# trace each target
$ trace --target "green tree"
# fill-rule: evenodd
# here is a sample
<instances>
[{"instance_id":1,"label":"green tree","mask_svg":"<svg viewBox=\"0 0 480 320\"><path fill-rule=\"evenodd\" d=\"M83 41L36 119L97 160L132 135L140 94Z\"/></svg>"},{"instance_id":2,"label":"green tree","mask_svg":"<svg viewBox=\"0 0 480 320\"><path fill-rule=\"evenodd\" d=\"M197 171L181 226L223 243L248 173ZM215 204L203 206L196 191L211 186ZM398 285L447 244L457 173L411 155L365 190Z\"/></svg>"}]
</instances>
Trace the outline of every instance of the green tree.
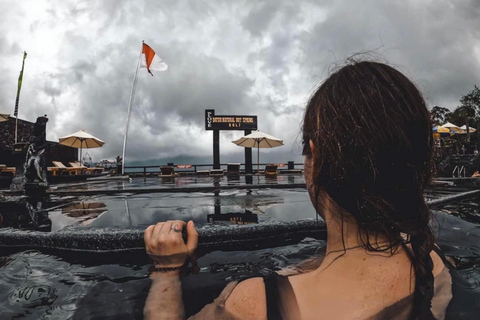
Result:
<instances>
[{"instance_id":1,"label":"green tree","mask_svg":"<svg viewBox=\"0 0 480 320\"><path fill-rule=\"evenodd\" d=\"M478 117L480 116L480 88L475 85L474 84L474 89L466 95L462 96L461 100L460 98L461 106L464 107L475 110L475 116Z\"/></svg>"},{"instance_id":2,"label":"green tree","mask_svg":"<svg viewBox=\"0 0 480 320\"><path fill-rule=\"evenodd\" d=\"M446 122L450 122L460 127L466 124L466 120L468 116L469 122L469 126L475 128L477 123L476 114L475 110L473 108L464 106L458 106L454 111L450 113L445 116L445 120Z\"/></svg>"},{"instance_id":3,"label":"green tree","mask_svg":"<svg viewBox=\"0 0 480 320\"><path fill-rule=\"evenodd\" d=\"M432 122L437 125L440 124L444 124L446 121L446 115L447 117L450 113L450 110L446 108L442 107L436 106L430 110Z\"/></svg>"},{"instance_id":4,"label":"green tree","mask_svg":"<svg viewBox=\"0 0 480 320\"><path fill-rule=\"evenodd\" d=\"M462 126L466 124L466 120L468 117L468 122L470 127L477 128L480 123L480 88L474 84L474 89L470 92L463 96L460 100L461 105L457 107L454 111L450 113L445 115L445 120L459 126Z\"/></svg>"}]
</instances>

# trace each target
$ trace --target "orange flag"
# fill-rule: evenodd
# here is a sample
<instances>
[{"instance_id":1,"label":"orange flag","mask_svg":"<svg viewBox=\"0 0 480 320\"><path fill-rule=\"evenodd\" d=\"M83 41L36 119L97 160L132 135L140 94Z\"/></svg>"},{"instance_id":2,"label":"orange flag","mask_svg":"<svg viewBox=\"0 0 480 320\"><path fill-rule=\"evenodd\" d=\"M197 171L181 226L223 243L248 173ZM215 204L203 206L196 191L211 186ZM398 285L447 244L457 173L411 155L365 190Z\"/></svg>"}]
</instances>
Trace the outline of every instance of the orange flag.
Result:
<instances>
[{"instance_id":1,"label":"orange flag","mask_svg":"<svg viewBox=\"0 0 480 320\"><path fill-rule=\"evenodd\" d=\"M143 42L142 57L143 55L142 63L141 67L146 67L149 73L153 76L151 70L160 71L165 71L168 69L168 65L159 57L151 47L144 43Z\"/></svg>"}]
</instances>

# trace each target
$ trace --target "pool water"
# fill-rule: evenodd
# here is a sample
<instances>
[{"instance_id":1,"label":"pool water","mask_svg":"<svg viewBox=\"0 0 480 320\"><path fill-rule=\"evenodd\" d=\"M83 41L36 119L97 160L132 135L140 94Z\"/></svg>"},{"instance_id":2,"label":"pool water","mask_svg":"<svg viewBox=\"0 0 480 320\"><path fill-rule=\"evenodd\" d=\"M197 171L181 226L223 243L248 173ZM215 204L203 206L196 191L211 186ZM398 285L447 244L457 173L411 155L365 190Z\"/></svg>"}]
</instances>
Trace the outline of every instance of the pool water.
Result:
<instances>
[{"instance_id":1,"label":"pool water","mask_svg":"<svg viewBox=\"0 0 480 320\"><path fill-rule=\"evenodd\" d=\"M253 181L206 177L181 177L170 180L137 178L130 181L118 181L57 186L57 190L81 191L101 188L121 191L116 194L87 196L80 193L73 196L52 196L46 206L52 231L71 228L140 227L169 219L194 220L197 225L231 225L241 228L241 224L284 222L316 218L305 188L263 189L231 189L218 192L188 192L146 193L138 194L131 191L141 188L184 188L217 185L268 185L305 183L302 176L279 176L275 179L254 176ZM47 250L16 250L3 248L0 254L0 268L3 275L0 279L0 307L2 319L24 318L33 319L143 319L142 310L150 286L149 271L150 264L144 252L138 251L105 254L81 253ZM326 243L321 240L306 238L301 242L279 247L247 251L240 248L230 251L205 252L197 261L196 274L190 274L183 279L184 296L187 314L193 314L215 298L228 282L236 279L264 274L294 265L307 258L324 252ZM480 307L480 198L447 205L441 210L434 212L434 225L441 248L456 264L458 272L467 280L471 294L476 300L466 302L456 301L454 309L450 308L447 319L477 319ZM12 214L2 206L0 212L4 215ZM436 192L430 192L428 196L433 197Z\"/></svg>"}]
</instances>

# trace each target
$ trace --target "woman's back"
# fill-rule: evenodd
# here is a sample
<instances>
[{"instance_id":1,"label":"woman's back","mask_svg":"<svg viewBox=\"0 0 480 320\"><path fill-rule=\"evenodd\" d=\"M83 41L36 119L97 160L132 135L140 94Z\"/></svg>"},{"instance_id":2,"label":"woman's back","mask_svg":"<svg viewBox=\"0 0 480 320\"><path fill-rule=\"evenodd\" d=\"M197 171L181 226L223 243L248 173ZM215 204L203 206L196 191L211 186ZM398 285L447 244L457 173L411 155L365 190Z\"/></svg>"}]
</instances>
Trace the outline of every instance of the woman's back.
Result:
<instances>
[{"instance_id":1,"label":"woman's back","mask_svg":"<svg viewBox=\"0 0 480 320\"><path fill-rule=\"evenodd\" d=\"M385 308L410 295L414 287L414 283L410 270L411 263L408 257L404 252L389 256L377 253L369 254L362 248L356 248L345 252L333 253L327 256L321 266L315 271L289 278L303 319L366 319L380 312Z\"/></svg>"},{"instance_id":2,"label":"woman's back","mask_svg":"<svg viewBox=\"0 0 480 320\"><path fill-rule=\"evenodd\" d=\"M414 277L411 268L411 262L406 252L400 252L392 256L386 254L370 253L360 248L345 251L341 258L337 258L340 254L330 257L326 257L320 268L309 273L289 277L298 306L303 319L366 319L373 318L386 309L400 302L401 307L396 309L398 319L408 319L412 309L413 298L412 294L415 287ZM434 264L433 273L435 277L441 273L444 268L444 264L436 254L432 253Z\"/></svg>"},{"instance_id":3,"label":"woman's back","mask_svg":"<svg viewBox=\"0 0 480 320\"><path fill-rule=\"evenodd\" d=\"M283 277L271 293L265 279L253 278L239 283L227 297L224 310L218 310L216 316L225 319L267 319L267 308L276 309L283 319L410 319L413 305L414 276L411 270L411 262L405 251L392 255L367 252L360 247L340 253L327 255L319 268L305 273ZM451 297L451 279L442 261L433 251L431 255L434 263L433 274L437 283L437 278L441 282L439 288L435 282L435 293L432 303L432 310L436 319L442 319ZM207 319L210 314L207 308L192 319ZM275 305L268 307L268 301ZM276 316L268 318L277 319Z\"/></svg>"}]
</instances>

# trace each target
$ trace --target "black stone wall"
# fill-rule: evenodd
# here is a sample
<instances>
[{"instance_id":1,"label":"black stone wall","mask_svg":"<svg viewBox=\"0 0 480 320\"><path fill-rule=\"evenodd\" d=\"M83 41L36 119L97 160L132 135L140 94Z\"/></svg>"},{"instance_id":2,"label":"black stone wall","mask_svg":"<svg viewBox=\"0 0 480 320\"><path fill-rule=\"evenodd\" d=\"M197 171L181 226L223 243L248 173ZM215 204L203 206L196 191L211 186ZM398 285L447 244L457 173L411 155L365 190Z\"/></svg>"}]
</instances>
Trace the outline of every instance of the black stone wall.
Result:
<instances>
[{"instance_id":1,"label":"black stone wall","mask_svg":"<svg viewBox=\"0 0 480 320\"><path fill-rule=\"evenodd\" d=\"M12 154L15 137L15 118L10 117L8 121L0 122L0 164L4 164L8 166L14 166ZM52 161L60 161L68 166L68 162L75 161L78 159L78 149L61 145L56 142L47 141L46 158L48 167L53 166ZM18 119L18 142L31 142L34 126L33 122ZM47 124L47 132L48 130L48 122Z\"/></svg>"}]
</instances>

